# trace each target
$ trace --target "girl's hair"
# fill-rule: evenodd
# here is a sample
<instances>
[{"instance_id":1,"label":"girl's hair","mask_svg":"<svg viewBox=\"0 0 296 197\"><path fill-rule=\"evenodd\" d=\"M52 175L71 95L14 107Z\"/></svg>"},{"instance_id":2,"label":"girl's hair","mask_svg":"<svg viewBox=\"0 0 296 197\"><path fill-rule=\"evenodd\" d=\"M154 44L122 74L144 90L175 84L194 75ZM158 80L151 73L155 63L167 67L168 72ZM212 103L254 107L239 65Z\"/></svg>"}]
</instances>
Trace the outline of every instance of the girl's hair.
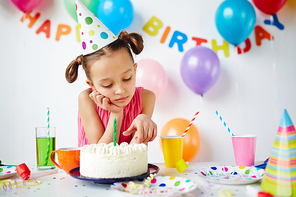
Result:
<instances>
[{"instance_id":1,"label":"girl's hair","mask_svg":"<svg viewBox=\"0 0 296 197\"><path fill-rule=\"evenodd\" d=\"M142 36L140 34L134 33L128 33L125 31L121 31L118 37L118 39L106 46L90 54L85 55L81 55L79 56L69 64L66 70L65 74L66 80L70 83L72 83L77 79L78 75L78 69L79 65L82 65L83 69L85 70L86 76L90 81L90 66L97 60L104 55L111 53L118 50L122 48L125 48L130 55L133 61L133 57L131 51L132 49L133 53L137 55L141 53L144 47L143 42Z\"/></svg>"}]
</instances>

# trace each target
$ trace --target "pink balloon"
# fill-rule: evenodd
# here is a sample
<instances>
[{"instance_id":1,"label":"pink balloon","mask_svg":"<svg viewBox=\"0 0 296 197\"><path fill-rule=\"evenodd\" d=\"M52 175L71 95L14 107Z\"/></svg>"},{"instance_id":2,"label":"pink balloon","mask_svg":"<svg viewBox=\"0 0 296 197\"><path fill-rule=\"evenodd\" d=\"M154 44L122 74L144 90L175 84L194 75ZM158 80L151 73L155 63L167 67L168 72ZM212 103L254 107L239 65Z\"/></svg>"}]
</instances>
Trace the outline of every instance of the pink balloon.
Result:
<instances>
[{"instance_id":1,"label":"pink balloon","mask_svg":"<svg viewBox=\"0 0 296 197\"><path fill-rule=\"evenodd\" d=\"M31 11L35 8L40 4L42 0L11 0L11 1L17 8L26 13Z\"/></svg>"},{"instance_id":2,"label":"pink balloon","mask_svg":"<svg viewBox=\"0 0 296 197\"><path fill-rule=\"evenodd\" d=\"M156 96L156 100L158 100L162 95L167 85L167 81L168 81L166 73L164 69L157 61L150 59L144 59L137 62L138 65L136 75L136 85L139 86L143 87L152 91Z\"/></svg>"}]
</instances>

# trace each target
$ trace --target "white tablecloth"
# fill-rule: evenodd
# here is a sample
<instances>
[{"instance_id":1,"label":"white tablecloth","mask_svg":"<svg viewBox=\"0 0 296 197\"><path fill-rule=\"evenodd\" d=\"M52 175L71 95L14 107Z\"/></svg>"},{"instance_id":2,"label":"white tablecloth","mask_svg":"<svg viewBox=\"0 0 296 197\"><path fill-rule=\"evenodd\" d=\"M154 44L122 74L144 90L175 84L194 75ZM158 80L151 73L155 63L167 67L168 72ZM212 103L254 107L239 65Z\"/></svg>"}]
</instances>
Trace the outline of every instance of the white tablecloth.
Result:
<instances>
[{"instance_id":1,"label":"white tablecloth","mask_svg":"<svg viewBox=\"0 0 296 197\"><path fill-rule=\"evenodd\" d=\"M39 177L35 178L43 183L39 185L25 188L15 188L9 189L8 187L6 192L2 187L0 190L0 196L4 196L41 197L39 196L46 197L46 196L53 197L62 196L81 197L104 196L133 196L127 193L110 189L110 185L102 185L94 184L89 181L84 181L76 179L67 174L59 169L57 173ZM229 185L217 184L209 182L202 178L198 176L196 172L201 168L207 168L213 166L225 165L227 164L216 162L197 162L195 163L190 163L188 168L182 173L178 172L175 168L166 168L163 163L156 163L156 165L161 168L157 175L158 176L164 175L165 176L170 176L183 177L193 181L197 183L197 188L189 193L183 194L182 196L192 197L195 196L205 196L203 197L219 196L219 190L231 190L234 197L247 197L258 196L246 189L246 185ZM260 182L250 184L255 189L260 190ZM9 179L16 179L19 177L17 175Z\"/></svg>"}]
</instances>

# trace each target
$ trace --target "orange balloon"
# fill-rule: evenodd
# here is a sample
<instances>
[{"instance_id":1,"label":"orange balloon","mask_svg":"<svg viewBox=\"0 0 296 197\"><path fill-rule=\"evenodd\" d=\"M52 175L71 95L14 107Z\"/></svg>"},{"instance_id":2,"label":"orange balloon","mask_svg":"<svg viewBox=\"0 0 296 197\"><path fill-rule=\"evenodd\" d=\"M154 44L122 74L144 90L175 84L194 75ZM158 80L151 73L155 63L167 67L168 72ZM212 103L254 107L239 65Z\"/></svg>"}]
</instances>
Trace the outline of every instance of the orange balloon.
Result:
<instances>
[{"instance_id":1,"label":"orange balloon","mask_svg":"<svg viewBox=\"0 0 296 197\"><path fill-rule=\"evenodd\" d=\"M196 127L192 124L188 131L187 132L184 138L183 149L183 158L184 160L189 162L193 160L197 154L199 150L200 146L200 136L198 131ZM182 118L178 118L171 120L165 124L161 131L160 136L181 136L189 125L190 121L187 120Z\"/></svg>"}]
</instances>

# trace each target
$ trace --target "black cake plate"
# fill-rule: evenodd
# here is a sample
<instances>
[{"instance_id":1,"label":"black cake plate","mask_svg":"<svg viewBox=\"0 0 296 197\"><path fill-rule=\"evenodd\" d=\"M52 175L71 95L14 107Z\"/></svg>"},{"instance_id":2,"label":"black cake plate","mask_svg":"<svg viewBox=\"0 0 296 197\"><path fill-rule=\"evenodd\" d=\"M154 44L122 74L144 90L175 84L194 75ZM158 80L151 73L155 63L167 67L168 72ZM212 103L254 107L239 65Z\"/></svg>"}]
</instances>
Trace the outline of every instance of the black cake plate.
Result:
<instances>
[{"instance_id":1,"label":"black cake plate","mask_svg":"<svg viewBox=\"0 0 296 197\"><path fill-rule=\"evenodd\" d=\"M90 181L96 184L112 184L116 182L132 181L133 180L143 181L145 178L150 176L150 174L154 174L158 173L159 169L159 167L153 164L148 164L148 169L146 173L136 176L129 177L115 178L109 178L111 179L103 178L92 178L84 177L80 175L80 167L75 168L71 170L70 169L69 175L77 179L86 181Z\"/></svg>"}]
</instances>

